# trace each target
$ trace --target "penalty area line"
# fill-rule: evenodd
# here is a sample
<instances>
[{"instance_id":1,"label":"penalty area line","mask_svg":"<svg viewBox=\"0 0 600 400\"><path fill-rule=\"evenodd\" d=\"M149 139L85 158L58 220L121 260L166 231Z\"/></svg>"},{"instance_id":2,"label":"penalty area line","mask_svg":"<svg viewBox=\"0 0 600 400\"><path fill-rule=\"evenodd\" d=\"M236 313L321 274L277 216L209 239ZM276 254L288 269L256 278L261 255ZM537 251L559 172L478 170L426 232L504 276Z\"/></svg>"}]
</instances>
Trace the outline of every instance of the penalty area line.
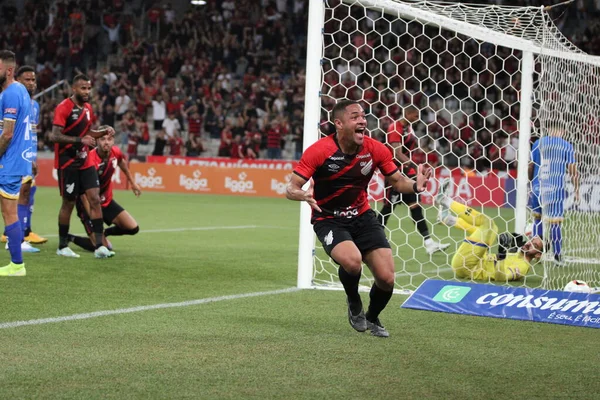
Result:
<instances>
[{"instance_id":1,"label":"penalty area line","mask_svg":"<svg viewBox=\"0 0 600 400\"><path fill-rule=\"evenodd\" d=\"M296 287L269 291L256 292L215 297L172 303L166 303L109 310L98 311L87 313L74 314L66 316L19 321L0 323L0 329L14 328L24 326L39 325L89 319L113 315L117 315L147 311L154 310L172 308L186 307L224 301L289 293L300 291L300 289Z\"/></svg>"}]
</instances>

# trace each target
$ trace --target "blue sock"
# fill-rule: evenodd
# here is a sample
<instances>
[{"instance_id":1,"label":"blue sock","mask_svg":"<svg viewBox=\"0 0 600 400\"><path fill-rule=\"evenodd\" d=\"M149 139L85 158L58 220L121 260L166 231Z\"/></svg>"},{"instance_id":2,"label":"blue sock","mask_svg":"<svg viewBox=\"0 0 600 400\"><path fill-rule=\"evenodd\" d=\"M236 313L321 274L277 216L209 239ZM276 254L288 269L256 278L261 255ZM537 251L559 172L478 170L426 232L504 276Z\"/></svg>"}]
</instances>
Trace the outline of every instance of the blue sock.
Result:
<instances>
[{"instance_id":1,"label":"blue sock","mask_svg":"<svg viewBox=\"0 0 600 400\"><path fill-rule=\"evenodd\" d=\"M542 220L540 219L534 219L532 232L532 236L539 236L541 237L543 233L543 227Z\"/></svg>"},{"instance_id":2,"label":"blue sock","mask_svg":"<svg viewBox=\"0 0 600 400\"><path fill-rule=\"evenodd\" d=\"M23 233L20 222L18 221L5 227L5 233L8 239L8 244L9 250L11 257L11 261L16 264L22 264L23 262L21 247L21 245L23 238Z\"/></svg>"},{"instance_id":3,"label":"blue sock","mask_svg":"<svg viewBox=\"0 0 600 400\"><path fill-rule=\"evenodd\" d=\"M27 225L28 217L29 212L28 211L29 206L27 205L18 204L17 210L18 216L23 231L24 233Z\"/></svg>"},{"instance_id":4,"label":"blue sock","mask_svg":"<svg viewBox=\"0 0 600 400\"><path fill-rule=\"evenodd\" d=\"M34 210L34 197L37 190L37 186L32 186L30 190L28 213L27 224L25 228L25 231L29 233L31 230L31 224L32 214Z\"/></svg>"},{"instance_id":5,"label":"blue sock","mask_svg":"<svg viewBox=\"0 0 600 400\"><path fill-rule=\"evenodd\" d=\"M555 256L559 256L561 255L562 245L562 237L561 224L560 224L554 223L556 224L551 224L550 229L550 237L552 244Z\"/></svg>"}]
</instances>

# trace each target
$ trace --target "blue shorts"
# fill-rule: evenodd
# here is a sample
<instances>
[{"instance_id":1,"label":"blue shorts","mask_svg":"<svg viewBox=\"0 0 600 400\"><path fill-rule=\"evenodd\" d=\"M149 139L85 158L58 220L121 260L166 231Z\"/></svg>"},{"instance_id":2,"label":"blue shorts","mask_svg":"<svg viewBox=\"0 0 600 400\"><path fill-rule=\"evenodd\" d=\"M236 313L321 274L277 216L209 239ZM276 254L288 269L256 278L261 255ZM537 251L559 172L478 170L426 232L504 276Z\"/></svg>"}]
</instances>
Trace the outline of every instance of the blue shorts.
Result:
<instances>
[{"instance_id":1,"label":"blue shorts","mask_svg":"<svg viewBox=\"0 0 600 400\"><path fill-rule=\"evenodd\" d=\"M18 199L22 182L22 176L18 175L0 175L0 196L1 196L7 199Z\"/></svg>"}]
</instances>

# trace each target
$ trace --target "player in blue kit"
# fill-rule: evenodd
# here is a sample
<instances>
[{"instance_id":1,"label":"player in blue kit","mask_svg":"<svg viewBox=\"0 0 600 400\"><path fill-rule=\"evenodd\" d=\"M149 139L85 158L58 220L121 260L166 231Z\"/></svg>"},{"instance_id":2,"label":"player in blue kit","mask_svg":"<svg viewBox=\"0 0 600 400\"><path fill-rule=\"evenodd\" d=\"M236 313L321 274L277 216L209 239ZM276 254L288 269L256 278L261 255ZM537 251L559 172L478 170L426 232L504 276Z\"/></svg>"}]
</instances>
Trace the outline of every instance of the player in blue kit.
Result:
<instances>
[{"instance_id":1,"label":"player in blue kit","mask_svg":"<svg viewBox=\"0 0 600 400\"><path fill-rule=\"evenodd\" d=\"M30 131L32 144L31 146L32 158L32 174L28 176L23 177L18 203L17 211L19 220L24 233L24 240L21 247L23 252L39 252L39 249L34 247L29 243L34 243L39 244L44 243L48 240L41 237L36 234L31 232L31 218L33 210L34 196L36 191L35 180L37 173L37 125L39 121L39 104L33 98L37 87L35 69L30 66L22 66L17 71L16 76L16 80L24 85L32 98L31 101ZM2 236L2 241L7 242L6 236Z\"/></svg>"},{"instance_id":2,"label":"player in blue kit","mask_svg":"<svg viewBox=\"0 0 600 400\"><path fill-rule=\"evenodd\" d=\"M548 236L553 248L555 262L562 263L562 237L561 224L564 218L564 202L567 197L565 183L568 174L570 176L575 189L575 195L576 203L579 199L579 178L573 145L563 138L564 130L559 125L550 127L548 136L544 136L533 144L531 152L531 159L529 167L529 176L531 183L531 192L529 202L529 206L534 217L533 236L542 236L542 221L548 222L549 228Z\"/></svg>"},{"instance_id":3,"label":"player in blue kit","mask_svg":"<svg viewBox=\"0 0 600 400\"><path fill-rule=\"evenodd\" d=\"M14 53L3 49L0 53L0 86L2 90L0 97L0 120L0 203L5 226L4 232L8 239L8 245L11 258L11 262L4 267L0 268L0 276L26 276L26 271L22 256L21 245L23 234L17 211L17 202L23 177L32 174L30 119L31 99L24 85L14 80L14 75L16 62Z\"/></svg>"}]
</instances>

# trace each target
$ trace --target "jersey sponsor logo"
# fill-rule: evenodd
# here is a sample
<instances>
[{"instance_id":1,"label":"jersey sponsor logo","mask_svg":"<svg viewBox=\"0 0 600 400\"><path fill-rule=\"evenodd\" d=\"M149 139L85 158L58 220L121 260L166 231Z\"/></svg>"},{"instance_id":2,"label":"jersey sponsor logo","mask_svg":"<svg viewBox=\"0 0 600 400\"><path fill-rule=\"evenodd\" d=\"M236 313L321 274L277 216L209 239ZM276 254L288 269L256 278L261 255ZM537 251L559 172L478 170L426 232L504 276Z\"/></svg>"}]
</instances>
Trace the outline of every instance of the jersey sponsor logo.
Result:
<instances>
[{"instance_id":1,"label":"jersey sponsor logo","mask_svg":"<svg viewBox=\"0 0 600 400\"><path fill-rule=\"evenodd\" d=\"M293 174L289 174L287 175L286 175L283 182L276 179L271 179L271 191L272 191L280 195L284 194L286 192L287 184L291 178Z\"/></svg>"},{"instance_id":2,"label":"jersey sponsor logo","mask_svg":"<svg viewBox=\"0 0 600 400\"><path fill-rule=\"evenodd\" d=\"M163 177L158 175L156 170L152 167L147 170L147 174L142 174L138 172L135 173L134 178L136 184L143 188L156 189L160 189L164 188L163 181Z\"/></svg>"},{"instance_id":3,"label":"jersey sponsor logo","mask_svg":"<svg viewBox=\"0 0 600 400\"><path fill-rule=\"evenodd\" d=\"M366 176L367 175L372 171L373 162L371 159L366 165L361 168L361 173Z\"/></svg>"},{"instance_id":4,"label":"jersey sponsor logo","mask_svg":"<svg viewBox=\"0 0 600 400\"><path fill-rule=\"evenodd\" d=\"M17 109L15 108L7 108L4 110L4 114L9 114L16 115L17 113Z\"/></svg>"},{"instance_id":5,"label":"jersey sponsor logo","mask_svg":"<svg viewBox=\"0 0 600 400\"><path fill-rule=\"evenodd\" d=\"M371 157L371 153L365 153L367 154L362 154L357 156L358 159L370 158Z\"/></svg>"},{"instance_id":6,"label":"jersey sponsor logo","mask_svg":"<svg viewBox=\"0 0 600 400\"><path fill-rule=\"evenodd\" d=\"M202 174L200 170L194 170L191 177L187 176L184 174L180 174L179 185L189 191L210 191L208 180L207 178L202 177Z\"/></svg>"},{"instance_id":7,"label":"jersey sponsor logo","mask_svg":"<svg viewBox=\"0 0 600 400\"><path fill-rule=\"evenodd\" d=\"M23 159L24 160L31 163L32 161L35 156L35 152L31 150L31 146L23 151L21 155Z\"/></svg>"},{"instance_id":8,"label":"jersey sponsor logo","mask_svg":"<svg viewBox=\"0 0 600 400\"><path fill-rule=\"evenodd\" d=\"M358 209L354 208L356 209L342 210L335 210L333 214L334 214L335 217L344 218L351 218L359 215L358 210Z\"/></svg>"},{"instance_id":9,"label":"jersey sponsor logo","mask_svg":"<svg viewBox=\"0 0 600 400\"><path fill-rule=\"evenodd\" d=\"M229 190L233 193L255 193L254 186L254 182L251 180L247 180L247 175L245 172L241 172L236 179L232 178L228 176L225 179L225 188Z\"/></svg>"},{"instance_id":10,"label":"jersey sponsor logo","mask_svg":"<svg viewBox=\"0 0 600 400\"><path fill-rule=\"evenodd\" d=\"M335 156L330 156L329 159L334 161L338 161L346 159L345 158L344 156L334 157Z\"/></svg>"},{"instance_id":11,"label":"jersey sponsor logo","mask_svg":"<svg viewBox=\"0 0 600 400\"><path fill-rule=\"evenodd\" d=\"M333 231L331 229L328 234L324 237L324 244L328 246L332 244L334 239L333 235Z\"/></svg>"}]
</instances>

